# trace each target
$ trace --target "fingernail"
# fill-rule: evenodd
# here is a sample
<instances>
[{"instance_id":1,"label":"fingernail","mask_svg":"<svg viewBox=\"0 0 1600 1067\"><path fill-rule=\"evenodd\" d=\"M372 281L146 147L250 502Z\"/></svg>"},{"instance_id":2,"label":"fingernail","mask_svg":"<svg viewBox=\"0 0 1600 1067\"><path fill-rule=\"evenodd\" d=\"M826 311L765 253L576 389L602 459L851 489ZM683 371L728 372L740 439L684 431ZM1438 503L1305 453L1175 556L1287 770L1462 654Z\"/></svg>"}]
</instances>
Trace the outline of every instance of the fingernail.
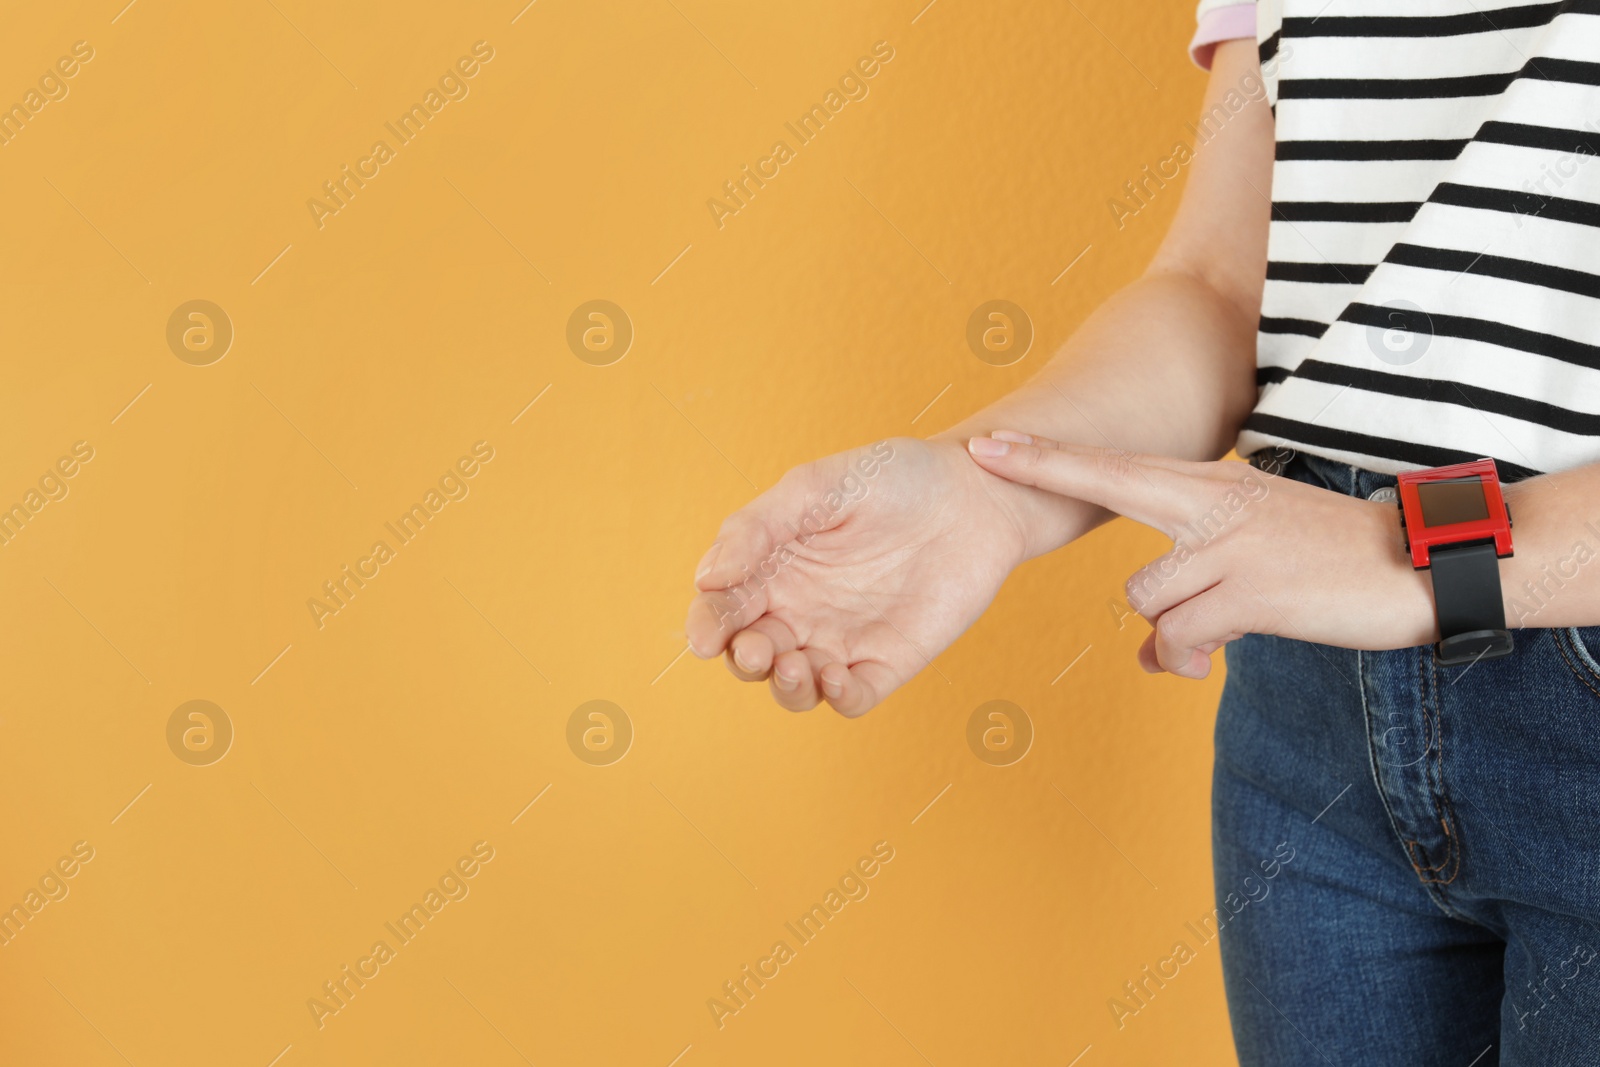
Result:
<instances>
[{"instance_id":1,"label":"fingernail","mask_svg":"<svg viewBox=\"0 0 1600 1067\"><path fill-rule=\"evenodd\" d=\"M823 689L825 693L829 698L836 699L842 694L842 685L835 681L824 679L823 684Z\"/></svg>"},{"instance_id":2,"label":"fingernail","mask_svg":"<svg viewBox=\"0 0 1600 1067\"><path fill-rule=\"evenodd\" d=\"M1003 430L992 431L991 437L996 440L1024 444L1031 444L1035 441L1030 435L1014 431Z\"/></svg>"},{"instance_id":3,"label":"fingernail","mask_svg":"<svg viewBox=\"0 0 1600 1067\"><path fill-rule=\"evenodd\" d=\"M722 548L720 542L713 544L704 555L697 568L695 577L696 581L704 578L710 573Z\"/></svg>"},{"instance_id":4,"label":"fingernail","mask_svg":"<svg viewBox=\"0 0 1600 1067\"><path fill-rule=\"evenodd\" d=\"M740 668L748 672L754 672L755 668L745 660L741 650L736 649L733 654L734 661Z\"/></svg>"},{"instance_id":5,"label":"fingernail","mask_svg":"<svg viewBox=\"0 0 1600 1067\"><path fill-rule=\"evenodd\" d=\"M974 437L969 440L968 447L971 454L981 457L990 458L1001 456L1010 451L1011 445L1007 442L986 437Z\"/></svg>"},{"instance_id":6,"label":"fingernail","mask_svg":"<svg viewBox=\"0 0 1600 1067\"><path fill-rule=\"evenodd\" d=\"M791 691L799 687L799 678L792 678L781 672L774 672L774 677L776 684L780 690Z\"/></svg>"}]
</instances>

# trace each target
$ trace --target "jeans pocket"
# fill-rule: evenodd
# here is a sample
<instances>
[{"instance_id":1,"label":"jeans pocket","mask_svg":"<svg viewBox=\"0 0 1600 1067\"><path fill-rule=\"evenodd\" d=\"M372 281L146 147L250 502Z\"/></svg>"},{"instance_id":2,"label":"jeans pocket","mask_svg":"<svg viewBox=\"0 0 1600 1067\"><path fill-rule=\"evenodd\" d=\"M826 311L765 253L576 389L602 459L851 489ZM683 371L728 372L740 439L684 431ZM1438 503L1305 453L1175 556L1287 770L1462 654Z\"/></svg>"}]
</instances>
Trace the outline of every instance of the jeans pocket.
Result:
<instances>
[{"instance_id":1,"label":"jeans pocket","mask_svg":"<svg viewBox=\"0 0 1600 1067\"><path fill-rule=\"evenodd\" d=\"M1568 666L1575 676L1600 696L1600 626L1570 627L1558 630L1554 636Z\"/></svg>"}]
</instances>

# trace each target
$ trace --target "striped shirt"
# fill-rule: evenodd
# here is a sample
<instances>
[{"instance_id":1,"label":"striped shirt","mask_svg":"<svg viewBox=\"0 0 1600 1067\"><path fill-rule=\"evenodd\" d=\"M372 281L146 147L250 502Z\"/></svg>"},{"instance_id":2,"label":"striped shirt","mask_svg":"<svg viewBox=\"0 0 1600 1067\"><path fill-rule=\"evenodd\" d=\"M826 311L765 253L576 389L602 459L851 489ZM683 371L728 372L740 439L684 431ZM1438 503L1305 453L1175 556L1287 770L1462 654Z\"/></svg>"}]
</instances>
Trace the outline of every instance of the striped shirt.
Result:
<instances>
[{"instance_id":1,"label":"striped shirt","mask_svg":"<svg viewBox=\"0 0 1600 1067\"><path fill-rule=\"evenodd\" d=\"M1386 473L1492 456L1508 479L1600 462L1600 113L1600 0L1480 4L1472 0L1337 0L1259 0L1254 27L1277 126L1268 262L1257 348L1258 401L1237 442L1241 456L1278 444ZM1200 15L1215 22L1218 9L1241 5L1205 0Z\"/></svg>"}]
</instances>

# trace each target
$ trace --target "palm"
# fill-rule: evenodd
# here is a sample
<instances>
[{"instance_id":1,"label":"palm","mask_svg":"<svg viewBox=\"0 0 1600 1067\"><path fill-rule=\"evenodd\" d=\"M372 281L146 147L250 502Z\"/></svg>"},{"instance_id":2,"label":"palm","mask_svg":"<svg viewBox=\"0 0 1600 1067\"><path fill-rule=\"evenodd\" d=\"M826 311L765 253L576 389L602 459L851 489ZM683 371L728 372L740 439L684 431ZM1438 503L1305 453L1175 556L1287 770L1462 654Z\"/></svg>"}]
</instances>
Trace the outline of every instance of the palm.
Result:
<instances>
[{"instance_id":1,"label":"palm","mask_svg":"<svg viewBox=\"0 0 1600 1067\"><path fill-rule=\"evenodd\" d=\"M873 449L842 453L800 467L724 524L712 570L697 582L702 592L690 613L690 640L702 656L728 650L734 673L749 679L790 675L798 681L791 690L775 683L774 696L787 707L810 707L821 695L847 714L859 714L920 671L983 611L1021 555L1021 535L1001 497L1004 484L974 465L958 446L898 438L889 444L893 453L864 478L858 465Z\"/></svg>"}]
</instances>

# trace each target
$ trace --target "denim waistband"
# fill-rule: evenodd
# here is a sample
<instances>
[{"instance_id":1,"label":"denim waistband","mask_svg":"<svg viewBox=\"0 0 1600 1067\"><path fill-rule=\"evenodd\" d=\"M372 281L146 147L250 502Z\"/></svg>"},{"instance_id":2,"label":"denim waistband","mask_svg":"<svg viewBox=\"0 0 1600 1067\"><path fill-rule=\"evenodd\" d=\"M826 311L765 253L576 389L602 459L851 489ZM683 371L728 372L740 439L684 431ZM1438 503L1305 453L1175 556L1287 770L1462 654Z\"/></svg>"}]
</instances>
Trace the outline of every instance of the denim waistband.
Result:
<instances>
[{"instance_id":1,"label":"denim waistband","mask_svg":"<svg viewBox=\"0 0 1600 1067\"><path fill-rule=\"evenodd\" d=\"M1260 450L1249 458L1251 465L1269 474L1281 476L1348 495L1391 502L1396 499L1394 490L1398 480L1396 476L1372 471L1322 457L1299 452L1285 446Z\"/></svg>"}]
</instances>

